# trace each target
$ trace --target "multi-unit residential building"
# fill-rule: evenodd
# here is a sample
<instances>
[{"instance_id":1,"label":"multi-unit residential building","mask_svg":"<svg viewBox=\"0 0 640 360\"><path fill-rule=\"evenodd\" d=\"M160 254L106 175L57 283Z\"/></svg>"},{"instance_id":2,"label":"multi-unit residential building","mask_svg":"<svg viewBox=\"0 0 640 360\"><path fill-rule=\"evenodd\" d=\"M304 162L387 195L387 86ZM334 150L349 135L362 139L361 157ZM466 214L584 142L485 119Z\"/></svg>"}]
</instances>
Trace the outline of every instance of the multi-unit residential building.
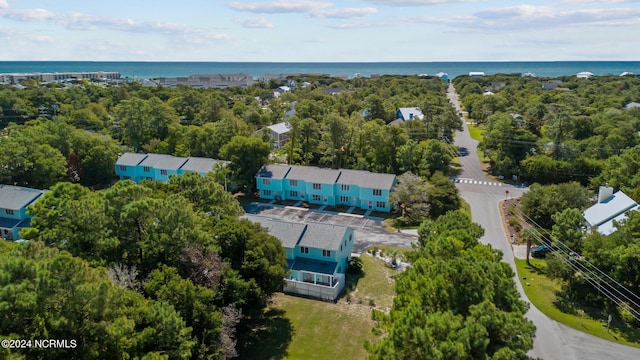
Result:
<instances>
[{"instance_id":1,"label":"multi-unit residential building","mask_svg":"<svg viewBox=\"0 0 640 360\"><path fill-rule=\"evenodd\" d=\"M159 84L166 87L175 87L179 85L183 85L195 88L223 88L240 86L241 87L246 87L252 85L254 81L253 77L250 75L242 73L236 74L215 74L193 75L186 77L161 77L157 80Z\"/></svg>"},{"instance_id":2,"label":"multi-unit residential building","mask_svg":"<svg viewBox=\"0 0 640 360\"><path fill-rule=\"evenodd\" d=\"M119 72L107 72L100 71L96 72L67 72L45 73L6 73L0 74L0 84L8 84L15 85L20 83L20 81L32 79L44 82L58 82L70 80L80 80L84 79L89 80L115 80L120 79L121 75Z\"/></svg>"},{"instance_id":3,"label":"multi-unit residential building","mask_svg":"<svg viewBox=\"0 0 640 360\"><path fill-rule=\"evenodd\" d=\"M373 173L361 170L333 169L328 169L309 166L283 165L264 165L256 175L257 188L261 199L290 200L300 200L313 204L328 205L332 206L341 205L357 207L366 210L389 212L391 208L389 196L396 183L396 178L394 174Z\"/></svg>"},{"instance_id":4,"label":"multi-unit residential building","mask_svg":"<svg viewBox=\"0 0 640 360\"><path fill-rule=\"evenodd\" d=\"M116 174L122 180L130 179L138 183L144 180L162 181L167 182L170 175L180 175L190 171L205 175L219 166L226 166L229 162L207 158L195 157L176 157L171 155L159 154L151 154L123 153L116 162L115 167Z\"/></svg>"},{"instance_id":5,"label":"multi-unit residential building","mask_svg":"<svg viewBox=\"0 0 640 360\"><path fill-rule=\"evenodd\" d=\"M22 228L30 227L31 221L31 216L27 214L27 207L39 199L46 191L34 189L9 185L0 185L0 237L9 240L16 240L20 239L19 232Z\"/></svg>"},{"instance_id":6,"label":"multi-unit residential building","mask_svg":"<svg viewBox=\"0 0 640 360\"><path fill-rule=\"evenodd\" d=\"M255 215L243 215L248 219L265 227L269 233L280 240L286 251L288 276L284 279L283 292L313 297L324 300L336 300L345 285L345 274L352 251L354 240L354 232L352 228L327 224L313 223L296 223L283 221Z\"/></svg>"}]
</instances>

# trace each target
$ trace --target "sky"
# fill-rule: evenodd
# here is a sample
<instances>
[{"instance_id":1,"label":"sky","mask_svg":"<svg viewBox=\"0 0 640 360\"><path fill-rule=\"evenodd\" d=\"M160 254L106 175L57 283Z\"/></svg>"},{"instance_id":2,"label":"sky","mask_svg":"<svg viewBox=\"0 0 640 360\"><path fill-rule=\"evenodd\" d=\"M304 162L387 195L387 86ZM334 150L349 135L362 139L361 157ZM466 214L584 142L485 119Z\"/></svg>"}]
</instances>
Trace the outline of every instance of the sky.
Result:
<instances>
[{"instance_id":1,"label":"sky","mask_svg":"<svg viewBox=\"0 0 640 360\"><path fill-rule=\"evenodd\" d=\"M38 60L123 61L310 62L364 62L513 61L640 60L640 0L556 0L552 1L454 0L267 0L241 1L211 0L113 0L105 1L83 0L0 0L0 61Z\"/></svg>"}]
</instances>

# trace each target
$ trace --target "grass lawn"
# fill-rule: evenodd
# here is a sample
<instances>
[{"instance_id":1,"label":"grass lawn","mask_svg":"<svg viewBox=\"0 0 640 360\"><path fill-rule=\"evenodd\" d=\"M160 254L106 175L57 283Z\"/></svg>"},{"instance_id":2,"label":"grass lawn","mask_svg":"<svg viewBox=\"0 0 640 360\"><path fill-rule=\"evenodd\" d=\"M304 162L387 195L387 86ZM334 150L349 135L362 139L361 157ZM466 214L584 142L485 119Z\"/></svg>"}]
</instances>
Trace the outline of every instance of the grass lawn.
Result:
<instances>
[{"instance_id":1,"label":"grass lawn","mask_svg":"<svg viewBox=\"0 0 640 360\"><path fill-rule=\"evenodd\" d=\"M367 352L363 345L365 341L375 341L379 338L371 332L375 322L371 318L370 300L375 304L375 308L383 310L391 307L394 294L394 284L393 277L398 271L388 268L383 261L366 254L362 255L364 272L362 276L349 279L354 285L351 295L351 303L347 303L345 295L336 303L309 299L278 293L273 297L273 302L265 312L265 320L257 332L257 340L239 351L239 359L366 359Z\"/></svg>"},{"instance_id":2,"label":"grass lawn","mask_svg":"<svg viewBox=\"0 0 640 360\"><path fill-rule=\"evenodd\" d=\"M470 133L470 135L474 140L481 141L483 138L483 134L485 130L472 124L467 124L468 129Z\"/></svg>"},{"instance_id":3,"label":"grass lawn","mask_svg":"<svg viewBox=\"0 0 640 360\"><path fill-rule=\"evenodd\" d=\"M561 311L556 305L557 298L556 294L561 288L560 282L546 277L541 272L546 265L545 260L531 259L532 266L527 265L525 259L515 259L519 279L529 300L542 312L551 318L565 325L604 339L635 347L640 347L640 329L629 327L614 316L610 329L607 329L607 315L591 309L584 309L584 315L572 314Z\"/></svg>"}]
</instances>

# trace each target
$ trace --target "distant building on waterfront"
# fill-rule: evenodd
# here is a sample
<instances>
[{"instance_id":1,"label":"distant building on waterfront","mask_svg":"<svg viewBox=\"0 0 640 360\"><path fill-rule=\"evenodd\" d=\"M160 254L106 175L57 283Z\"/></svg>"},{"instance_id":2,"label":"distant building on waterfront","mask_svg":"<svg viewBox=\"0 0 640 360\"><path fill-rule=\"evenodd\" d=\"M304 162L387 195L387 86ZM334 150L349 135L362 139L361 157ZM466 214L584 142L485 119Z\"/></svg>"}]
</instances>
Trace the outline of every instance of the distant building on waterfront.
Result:
<instances>
[{"instance_id":1,"label":"distant building on waterfront","mask_svg":"<svg viewBox=\"0 0 640 360\"><path fill-rule=\"evenodd\" d=\"M62 82L74 80L100 80L104 81L111 80L116 80L120 79L121 75L119 72L108 72L99 71L95 72L65 72L43 73L34 72L32 73L6 73L0 74L0 84L17 85L22 81L33 79L42 82Z\"/></svg>"},{"instance_id":2,"label":"distant building on waterfront","mask_svg":"<svg viewBox=\"0 0 640 360\"><path fill-rule=\"evenodd\" d=\"M191 75L187 77L160 77L158 80L159 85L166 87L176 87L179 85L183 85L195 88L213 88L244 87L251 86L254 82L253 76L242 73L238 73L236 74L215 74L195 75Z\"/></svg>"}]
</instances>

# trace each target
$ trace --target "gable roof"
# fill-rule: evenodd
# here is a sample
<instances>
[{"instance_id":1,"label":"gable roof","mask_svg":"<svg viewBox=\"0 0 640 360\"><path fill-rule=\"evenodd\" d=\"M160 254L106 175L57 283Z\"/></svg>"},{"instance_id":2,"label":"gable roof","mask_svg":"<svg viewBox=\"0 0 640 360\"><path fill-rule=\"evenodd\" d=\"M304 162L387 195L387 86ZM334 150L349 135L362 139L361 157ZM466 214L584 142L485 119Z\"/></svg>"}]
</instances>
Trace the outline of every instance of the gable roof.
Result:
<instances>
[{"instance_id":1,"label":"gable roof","mask_svg":"<svg viewBox=\"0 0 640 360\"><path fill-rule=\"evenodd\" d=\"M340 184L353 184L363 188L390 189L392 188L396 178L394 174L378 173L372 173L368 171L360 170L353 170L343 169L337 181Z\"/></svg>"},{"instance_id":2,"label":"gable roof","mask_svg":"<svg viewBox=\"0 0 640 360\"><path fill-rule=\"evenodd\" d=\"M19 210L29 205L39 198L46 191L10 185L0 185L0 208L15 210Z\"/></svg>"},{"instance_id":3,"label":"gable roof","mask_svg":"<svg viewBox=\"0 0 640 360\"><path fill-rule=\"evenodd\" d=\"M256 177L263 178L279 179L283 179L287 174L292 166L286 165L275 165L263 165L260 169L256 175Z\"/></svg>"},{"instance_id":4,"label":"gable roof","mask_svg":"<svg viewBox=\"0 0 640 360\"><path fill-rule=\"evenodd\" d=\"M424 116L420 108L416 107L401 107L403 108L398 108L398 112L400 112L401 116L402 119L407 120L414 119L412 118L422 119Z\"/></svg>"},{"instance_id":5,"label":"gable roof","mask_svg":"<svg viewBox=\"0 0 640 360\"><path fill-rule=\"evenodd\" d=\"M347 227L327 224L315 223L308 223L306 231L299 243L300 246L310 247L331 250L338 250L344 236L348 229Z\"/></svg>"},{"instance_id":6,"label":"gable roof","mask_svg":"<svg viewBox=\"0 0 640 360\"><path fill-rule=\"evenodd\" d=\"M609 198L594 205L584 211L583 215L588 224L592 227L597 226L599 232L602 225L622 215L629 210L638 207L638 204L632 199L621 191L618 191Z\"/></svg>"},{"instance_id":7,"label":"gable roof","mask_svg":"<svg viewBox=\"0 0 640 360\"><path fill-rule=\"evenodd\" d=\"M299 223L286 222L281 220L254 215L246 214L242 216L248 220L259 224L267 229L270 234L279 239L284 248L294 248L300 240L305 232L306 226L305 224Z\"/></svg>"},{"instance_id":8,"label":"gable roof","mask_svg":"<svg viewBox=\"0 0 640 360\"><path fill-rule=\"evenodd\" d=\"M171 155L159 154L147 154L147 157L138 165L152 167L156 169L171 170L177 170L187 162L187 158L175 157Z\"/></svg>"},{"instance_id":9,"label":"gable roof","mask_svg":"<svg viewBox=\"0 0 640 360\"><path fill-rule=\"evenodd\" d=\"M329 184L335 184L340 174L340 170L321 168L310 166L300 166L292 165L290 170L286 176L288 178L300 180L307 182Z\"/></svg>"},{"instance_id":10,"label":"gable roof","mask_svg":"<svg viewBox=\"0 0 640 360\"><path fill-rule=\"evenodd\" d=\"M116 162L116 166L135 166L141 163L147 156L147 154L129 153L129 152L121 155Z\"/></svg>"},{"instance_id":11,"label":"gable roof","mask_svg":"<svg viewBox=\"0 0 640 360\"><path fill-rule=\"evenodd\" d=\"M617 216L597 226L597 231L604 235L609 235L617 230L615 223L619 223L627 219L627 211L640 211L640 205L636 205L636 206Z\"/></svg>"},{"instance_id":12,"label":"gable roof","mask_svg":"<svg viewBox=\"0 0 640 360\"><path fill-rule=\"evenodd\" d=\"M292 249L296 246L310 247L335 251L338 250L345 235L349 228L347 227L327 224L315 223L295 223L257 215L245 214L242 217L259 224L268 229L270 234L279 239L284 247Z\"/></svg>"},{"instance_id":13,"label":"gable roof","mask_svg":"<svg viewBox=\"0 0 640 360\"><path fill-rule=\"evenodd\" d=\"M181 170L188 171L192 171L200 173L205 173L209 172L213 169L216 164L221 164L225 166L230 162L224 161L216 160L209 158L193 157L189 157L185 163L180 167Z\"/></svg>"},{"instance_id":14,"label":"gable roof","mask_svg":"<svg viewBox=\"0 0 640 360\"><path fill-rule=\"evenodd\" d=\"M625 109L629 109L633 108L640 107L640 103L636 102L631 102L626 105L625 104Z\"/></svg>"},{"instance_id":15,"label":"gable roof","mask_svg":"<svg viewBox=\"0 0 640 360\"><path fill-rule=\"evenodd\" d=\"M267 126L271 131L277 134L283 134L289 132L291 129L291 125L285 122L280 122L282 123L279 123Z\"/></svg>"}]
</instances>

